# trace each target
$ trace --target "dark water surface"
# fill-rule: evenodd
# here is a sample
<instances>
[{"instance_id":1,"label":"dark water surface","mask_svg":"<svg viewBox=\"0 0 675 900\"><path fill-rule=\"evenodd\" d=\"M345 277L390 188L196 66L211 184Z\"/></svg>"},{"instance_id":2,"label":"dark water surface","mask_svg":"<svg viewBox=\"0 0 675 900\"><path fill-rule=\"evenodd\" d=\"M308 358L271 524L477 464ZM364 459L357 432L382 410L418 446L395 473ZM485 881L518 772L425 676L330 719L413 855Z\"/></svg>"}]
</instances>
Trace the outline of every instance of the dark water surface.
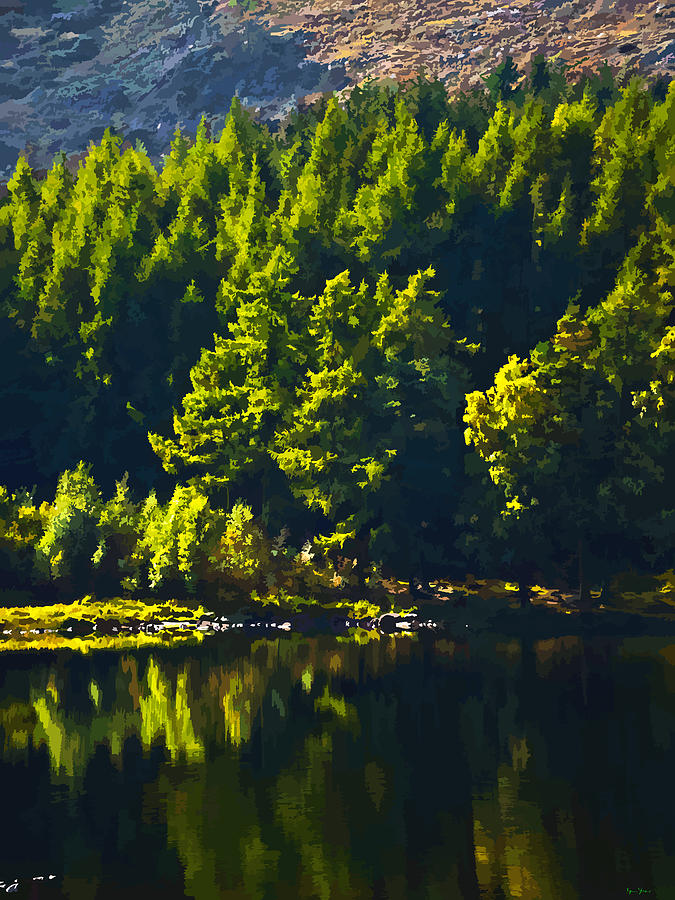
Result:
<instances>
[{"instance_id":1,"label":"dark water surface","mask_svg":"<svg viewBox=\"0 0 675 900\"><path fill-rule=\"evenodd\" d=\"M675 897L675 638L515 640L483 635L463 641L368 635L360 642L352 638L287 636L258 641L234 634L193 646L81 655L68 651L0 655L0 796L3 802L0 877L19 896L39 898L260 898L264 900L519 898L550 900L569 898Z\"/></svg>"}]
</instances>

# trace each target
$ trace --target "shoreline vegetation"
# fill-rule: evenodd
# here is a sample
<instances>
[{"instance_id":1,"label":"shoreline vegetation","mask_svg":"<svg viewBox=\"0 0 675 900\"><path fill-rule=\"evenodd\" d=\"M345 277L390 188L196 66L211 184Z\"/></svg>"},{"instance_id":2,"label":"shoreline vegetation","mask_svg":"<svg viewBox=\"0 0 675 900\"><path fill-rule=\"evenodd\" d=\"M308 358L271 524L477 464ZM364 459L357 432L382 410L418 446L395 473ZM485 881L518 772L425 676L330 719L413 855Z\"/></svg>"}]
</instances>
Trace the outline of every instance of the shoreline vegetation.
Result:
<instances>
[{"instance_id":1,"label":"shoreline vegetation","mask_svg":"<svg viewBox=\"0 0 675 900\"><path fill-rule=\"evenodd\" d=\"M527 609L521 607L518 585L484 578L464 584L440 582L429 585L423 600L410 592L409 585L399 583L379 605L365 600L354 604L346 600L320 604L296 599L294 603L236 606L223 616L194 603L157 602L155 597L137 600L119 597L97 600L87 595L75 602L38 606L28 604L29 594L13 591L0 592L0 651L68 649L84 653L99 649L134 649L203 640L208 636L244 629L270 639L287 632L343 634L381 636L406 636L425 631L435 634L449 633L464 640L466 630L546 637L580 633L675 633L675 572L656 578L625 574L614 580L612 598L603 604L598 591L592 613L579 608L576 595L533 585Z\"/></svg>"},{"instance_id":2,"label":"shoreline vegetation","mask_svg":"<svg viewBox=\"0 0 675 900\"><path fill-rule=\"evenodd\" d=\"M408 623L455 621L470 629L524 611L635 622L675 611L675 357L675 187L675 84L633 76L621 84L608 68L573 81L563 64L537 56L523 77L509 57L477 89L450 99L439 81L366 82L342 104L331 94L291 113L274 134L234 100L220 136L203 119L194 139L177 131L161 170L155 170L142 144L130 147L109 130L71 173L62 154L42 179L21 156L0 207L0 397L2 404L0 518L0 615L6 646L33 642L154 640L174 622L199 636L242 618L274 627L364 627L397 634Z\"/></svg>"}]
</instances>

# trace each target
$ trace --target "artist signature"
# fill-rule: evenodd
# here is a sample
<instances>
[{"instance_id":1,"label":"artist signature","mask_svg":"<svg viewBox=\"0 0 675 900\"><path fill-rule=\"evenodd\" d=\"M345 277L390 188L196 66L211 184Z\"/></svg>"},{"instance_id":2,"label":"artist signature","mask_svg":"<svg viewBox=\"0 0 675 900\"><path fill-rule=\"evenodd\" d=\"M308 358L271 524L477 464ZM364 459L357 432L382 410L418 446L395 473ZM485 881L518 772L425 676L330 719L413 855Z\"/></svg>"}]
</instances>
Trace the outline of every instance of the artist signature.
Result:
<instances>
[{"instance_id":1,"label":"artist signature","mask_svg":"<svg viewBox=\"0 0 675 900\"><path fill-rule=\"evenodd\" d=\"M0 892L4 891L6 894L15 893L19 890L20 883L19 878L7 881L0 881ZM43 875L39 876L33 876L32 881L49 881L55 879L56 875Z\"/></svg>"},{"instance_id":2,"label":"artist signature","mask_svg":"<svg viewBox=\"0 0 675 900\"><path fill-rule=\"evenodd\" d=\"M637 889L632 889L626 888L626 894L631 895L641 895L654 894L654 891L651 889L645 889L641 888Z\"/></svg>"}]
</instances>

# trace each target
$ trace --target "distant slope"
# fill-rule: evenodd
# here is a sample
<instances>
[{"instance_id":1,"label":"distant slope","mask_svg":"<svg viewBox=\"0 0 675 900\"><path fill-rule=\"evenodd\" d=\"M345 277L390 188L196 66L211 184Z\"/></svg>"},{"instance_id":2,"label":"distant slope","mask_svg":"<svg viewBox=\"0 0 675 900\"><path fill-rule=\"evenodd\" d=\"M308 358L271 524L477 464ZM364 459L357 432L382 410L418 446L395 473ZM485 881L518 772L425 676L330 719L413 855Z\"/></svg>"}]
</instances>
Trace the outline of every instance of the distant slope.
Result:
<instances>
[{"instance_id":1,"label":"distant slope","mask_svg":"<svg viewBox=\"0 0 675 900\"><path fill-rule=\"evenodd\" d=\"M659 0L519 0L500 6L493 0L361 0L357 3L332 0L267 0L258 20L278 32L307 35L308 59L323 63L343 63L351 80L358 80L366 74L408 77L421 65L452 87L480 84L479 75L497 64L509 54L520 68L538 54L555 55L586 70L595 70L606 60L615 70L626 64L638 66L644 74L657 71L672 75L675 71L675 5Z\"/></svg>"},{"instance_id":2,"label":"distant slope","mask_svg":"<svg viewBox=\"0 0 675 900\"><path fill-rule=\"evenodd\" d=\"M256 22L244 22L239 9L222 9L194 0L104 0L77 6L77 0L26 2L24 13L0 11L0 124L0 177L7 179L19 154L28 144L32 165L44 168L61 148L69 153L83 150L91 139L99 140L106 126L112 125L132 141L140 139L156 162L166 149L178 121L193 133L203 112L213 119L215 128L223 120L235 91L250 105L269 104L271 115L281 115L303 94L340 88L348 84L343 72L318 63L308 63L297 41L276 37Z\"/></svg>"},{"instance_id":3,"label":"distant slope","mask_svg":"<svg viewBox=\"0 0 675 900\"><path fill-rule=\"evenodd\" d=\"M59 149L75 154L100 137L108 124L143 144L158 163L178 122L192 132L204 112L218 128L236 91L246 104L260 107L262 118L280 118L298 99L331 90L345 90L368 75L407 77L422 65L453 89L470 87L508 54L522 69L536 53L556 54L583 69L595 69L605 58L614 69L628 63L646 73L658 71L672 77L675 70L675 8L658 2L594 0L531 0L500 8L490 0L374 0L353 3L336 0L266 0L253 15L243 14L239 7L197 0L0 0L0 125L0 181L6 180L24 148L35 168L45 168Z\"/></svg>"}]
</instances>

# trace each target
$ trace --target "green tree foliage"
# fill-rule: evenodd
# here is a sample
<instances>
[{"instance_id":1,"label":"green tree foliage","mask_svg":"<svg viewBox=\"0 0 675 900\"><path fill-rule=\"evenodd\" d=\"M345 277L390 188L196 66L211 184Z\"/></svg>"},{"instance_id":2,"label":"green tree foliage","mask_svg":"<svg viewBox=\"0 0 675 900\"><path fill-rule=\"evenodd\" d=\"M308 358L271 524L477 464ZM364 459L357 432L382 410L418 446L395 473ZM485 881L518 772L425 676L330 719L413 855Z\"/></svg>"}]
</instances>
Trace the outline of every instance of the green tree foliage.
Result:
<instances>
[{"instance_id":1,"label":"green tree foliage","mask_svg":"<svg viewBox=\"0 0 675 900\"><path fill-rule=\"evenodd\" d=\"M194 138L177 131L159 172L142 149L107 131L72 173L62 155L40 180L22 156L0 206L0 395L3 418L0 458L7 485L6 565L33 579L45 565L58 587L89 566L96 583L189 587L236 569L251 590L263 591L275 566L255 574L217 547L236 508L243 544L270 556L267 534L289 525L298 547L323 535L325 545L353 542L353 556L393 562L403 570L461 558L523 569L578 553L579 538L590 561L602 556L592 542L608 535L636 565L667 558L669 513L655 505L668 477L671 342L668 293L673 287L673 89L605 69L573 81L567 65L537 56L525 74L508 59L486 78L485 87L449 99L439 81L366 81L341 101L331 94L291 113L274 134L233 100L220 135L202 121ZM466 391L472 445L463 463L459 428ZM21 543L18 509L40 532ZM120 474L126 469L146 500L135 501ZM56 500L45 509L28 497L52 496L60 473Z\"/></svg>"},{"instance_id":2,"label":"green tree foliage","mask_svg":"<svg viewBox=\"0 0 675 900\"><path fill-rule=\"evenodd\" d=\"M291 146L283 177L282 190L276 210L271 218L270 239L272 246L282 245L293 257L300 271L303 291L318 290L325 279L326 271L334 269L345 255L334 243L336 212L350 205L354 198L357 173L356 165L358 142L356 128L334 98L328 101L323 119L316 126L309 141L307 161L302 166L296 155L298 144Z\"/></svg>"},{"instance_id":3,"label":"green tree foliage","mask_svg":"<svg viewBox=\"0 0 675 900\"><path fill-rule=\"evenodd\" d=\"M301 590L307 596L348 583L350 572L339 578L333 569L314 562L309 546L302 551L286 546L287 528L272 540L263 524L243 501L237 501L228 512L214 505L206 494L195 485L177 485L171 497L163 504L153 490L139 502L134 499L125 474L108 500L104 500L87 467L81 463L73 470L68 470L60 477L54 499L37 505L31 492L12 493L0 486L0 572L7 583L66 600L83 593L114 594L122 591L140 598L156 592L166 599L198 593L212 598L241 595L285 599Z\"/></svg>"},{"instance_id":4,"label":"green tree foliage","mask_svg":"<svg viewBox=\"0 0 675 900\"><path fill-rule=\"evenodd\" d=\"M226 298L221 298L224 315L231 317L227 337L215 335L214 351L204 350L190 374L192 389L183 399L183 414L174 416L175 441L151 433L150 441L168 472L175 473L186 467L191 476L209 489L219 489L245 476L263 479L269 465L267 448L274 432L273 420L288 403L289 388L297 374L297 363L303 364L303 336L298 329L307 310L308 301L286 290L293 269L291 257L278 247L267 266L253 275L249 283L241 290L230 284Z\"/></svg>"},{"instance_id":5,"label":"green tree foliage","mask_svg":"<svg viewBox=\"0 0 675 900\"><path fill-rule=\"evenodd\" d=\"M667 324L673 309L672 294L662 291L650 276L649 241L644 236L628 255L613 290L603 302L583 316L578 305L571 304L550 341L540 343L525 361L512 356L497 374L493 388L467 396L467 441L473 444L503 496L498 529L509 529L521 543L515 552L526 559L542 542L535 535L546 535L557 551L577 555L582 598L587 595L586 575L607 574L598 570L606 547L639 565L645 548L641 545L651 537L642 524L649 513L663 519L674 515L662 490L665 475L658 441L645 440L645 410L640 410L639 400L653 391L656 363L668 342Z\"/></svg>"},{"instance_id":6,"label":"green tree foliage","mask_svg":"<svg viewBox=\"0 0 675 900\"><path fill-rule=\"evenodd\" d=\"M81 461L74 470L66 470L59 479L55 497L46 514L43 533L37 545L38 554L49 569L52 578L63 580L75 591L80 593L91 584L91 562L97 546L97 524L102 504L101 495L86 465Z\"/></svg>"},{"instance_id":7,"label":"green tree foliage","mask_svg":"<svg viewBox=\"0 0 675 900\"><path fill-rule=\"evenodd\" d=\"M215 351L205 351L191 375L193 390L183 401L183 414L174 419L174 440L151 435L152 444L169 472L186 473L208 489L246 490L247 484L258 481L262 489L279 481L279 469L288 479L292 493L311 510L318 510L336 533L362 540L385 510L390 519L401 502L400 490L408 491L421 520L426 500L430 520L437 479L453 467L446 458L467 378L466 371L449 350L455 341L437 306L437 294L424 286L432 272L418 273L403 291L394 291L385 275L379 280L374 297L364 282L355 290L347 271L328 281L320 297L305 298L284 290L283 257L279 251L266 271L260 274L236 300L237 320L230 325L231 338L216 337ZM391 479L394 496L368 503L369 494L388 494L383 485ZM394 459L395 478L389 473Z\"/></svg>"},{"instance_id":8,"label":"green tree foliage","mask_svg":"<svg viewBox=\"0 0 675 900\"><path fill-rule=\"evenodd\" d=\"M116 485L114 495L106 502L101 505L97 523L97 546L92 556L98 582L111 590L115 589L120 582L123 587L130 589L139 586L138 571L139 556L137 550L139 536L140 512L138 504L134 502L128 483L128 472Z\"/></svg>"},{"instance_id":9,"label":"green tree foliage","mask_svg":"<svg viewBox=\"0 0 675 900\"><path fill-rule=\"evenodd\" d=\"M32 585L47 573L42 558L38 555L37 546L44 533L45 522L49 505L44 503L40 506L35 505L33 494L25 490L12 494L3 485L0 489L0 570L4 583L9 584L13 582L21 586Z\"/></svg>"},{"instance_id":10,"label":"green tree foliage","mask_svg":"<svg viewBox=\"0 0 675 900\"><path fill-rule=\"evenodd\" d=\"M311 508L320 509L339 541L351 536L364 554L372 538L374 551L389 560L404 546L423 540L420 531L425 516L431 522L441 515L437 491L438 483L447 483L446 503L451 502L453 480L458 478L456 414L462 400L468 374L458 359L457 345L436 304L437 294L425 286L433 271L413 275L405 290L394 292L386 276L380 278L372 301L364 283L355 291L346 272L329 282L312 310L308 330L315 343L313 364L296 389L291 414L276 432L272 455L289 479L293 493Z\"/></svg>"},{"instance_id":11,"label":"green tree foliage","mask_svg":"<svg viewBox=\"0 0 675 900\"><path fill-rule=\"evenodd\" d=\"M148 561L149 588L154 588L171 579L182 579L192 592L196 585L200 564L216 523L217 515L211 510L206 496L192 488L178 485L165 507L158 503L154 493L150 494L141 511L141 533L137 552L141 557L146 556Z\"/></svg>"},{"instance_id":12,"label":"green tree foliage","mask_svg":"<svg viewBox=\"0 0 675 900\"><path fill-rule=\"evenodd\" d=\"M521 76L516 65L514 63L512 57L507 56L505 60L497 66L495 70L488 75L483 77L487 89L490 96L495 102L508 100L515 93L515 86Z\"/></svg>"}]
</instances>

